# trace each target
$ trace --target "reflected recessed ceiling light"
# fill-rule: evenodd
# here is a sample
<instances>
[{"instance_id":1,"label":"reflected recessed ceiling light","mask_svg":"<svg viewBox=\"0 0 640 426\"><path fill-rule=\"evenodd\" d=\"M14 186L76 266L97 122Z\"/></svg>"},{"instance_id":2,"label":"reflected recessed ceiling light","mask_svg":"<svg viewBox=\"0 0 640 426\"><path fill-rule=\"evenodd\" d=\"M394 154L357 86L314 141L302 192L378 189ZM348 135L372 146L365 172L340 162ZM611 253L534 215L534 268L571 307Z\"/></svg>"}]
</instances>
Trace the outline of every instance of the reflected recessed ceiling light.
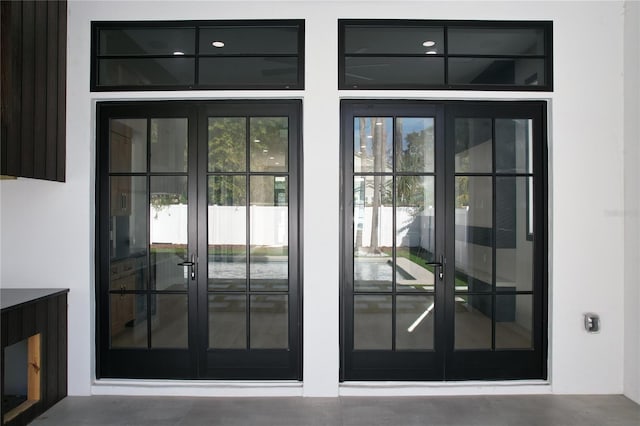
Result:
<instances>
[{"instance_id":1,"label":"reflected recessed ceiling light","mask_svg":"<svg viewBox=\"0 0 640 426\"><path fill-rule=\"evenodd\" d=\"M373 137L374 136L370 135L365 136L370 139L373 138Z\"/></svg>"},{"instance_id":2,"label":"reflected recessed ceiling light","mask_svg":"<svg viewBox=\"0 0 640 426\"><path fill-rule=\"evenodd\" d=\"M255 143L259 143L260 141L260 139L255 139L254 141Z\"/></svg>"},{"instance_id":3,"label":"reflected recessed ceiling light","mask_svg":"<svg viewBox=\"0 0 640 426\"><path fill-rule=\"evenodd\" d=\"M375 125L380 126L384 123L381 122L379 121L375 123Z\"/></svg>"},{"instance_id":4,"label":"reflected recessed ceiling light","mask_svg":"<svg viewBox=\"0 0 640 426\"><path fill-rule=\"evenodd\" d=\"M268 151L268 149L263 149L263 153L267 153Z\"/></svg>"},{"instance_id":5,"label":"reflected recessed ceiling light","mask_svg":"<svg viewBox=\"0 0 640 426\"><path fill-rule=\"evenodd\" d=\"M366 145L361 145L361 148L364 148L362 149L366 148Z\"/></svg>"},{"instance_id":6,"label":"reflected recessed ceiling light","mask_svg":"<svg viewBox=\"0 0 640 426\"><path fill-rule=\"evenodd\" d=\"M429 55L437 54L437 51L435 50L430 50L426 52L425 53Z\"/></svg>"},{"instance_id":7,"label":"reflected recessed ceiling light","mask_svg":"<svg viewBox=\"0 0 640 426\"><path fill-rule=\"evenodd\" d=\"M186 54L185 53L181 51L175 51L174 50L173 55L178 55L176 56L182 55Z\"/></svg>"},{"instance_id":8,"label":"reflected recessed ceiling light","mask_svg":"<svg viewBox=\"0 0 640 426\"><path fill-rule=\"evenodd\" d=\"M276 158L272 156L268 158L271 160L274 160Z\"/></svg>"},{"instance_id":9,"label":"reflected recessed ceiling light","mask_svg":"<svg viewBox=\"0 0 640 426\"><path fill-rule=\"evenodd\" d=\"M217 48L221 48L225 46L225 43L221 41L213 41L212 44L212 46Z\"/></svg>"},{"instance_id":10,"label":"reflected recessed ceiling light","mask_svg":"<svg viewBox=\"0 0 640 426\"><path fill-rule=\"evenodd\" d=\"M280 163L279 162L275 162L275 165L280 165Z\"/></svg>"},{"instance_id":11,"label":"reflected recessed ceiling light","mask_svg":"<svg viewBox=\"0 0 640 426\"><path fill-rule=\"evenodd\" d=\"M436 43L435 42L431 40L427 40L422 43L422 46L426 47L430 47L435 46Z\"/></svg>"}]
</instances>

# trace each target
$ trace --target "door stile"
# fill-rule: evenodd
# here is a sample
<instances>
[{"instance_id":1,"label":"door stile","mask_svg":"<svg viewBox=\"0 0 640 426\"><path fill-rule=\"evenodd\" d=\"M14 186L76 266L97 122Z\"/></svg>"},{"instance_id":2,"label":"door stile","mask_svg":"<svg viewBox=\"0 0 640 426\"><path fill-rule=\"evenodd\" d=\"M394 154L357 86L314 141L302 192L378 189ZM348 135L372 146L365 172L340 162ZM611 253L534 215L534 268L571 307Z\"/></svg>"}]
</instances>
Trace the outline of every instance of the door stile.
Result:
<instances>
[{"instance_id":1,"label":"door stile","mask_svg":"<svg viewBox=\"0 0 640 426\"><path fill-rule=\"evenodd\" d=\"M203 106L194 107L195 127L194 133L197 139L193 174L197 183L195 191L197 195L197 203L193 223L197 226L194 240L196 249L197 279L195 289L193 293L197 302L196 308L191 313L195 319L193 348L195 349L192 354L196 371L194 377L201 377L205 370L206 357L205 356L208 332L207 305L208 256L207 249L207 204L208 200L207 187L207 172L206 168L207 160L207 143L202 141L207 141L206 111Z\"/></svg>"}]
</instances>

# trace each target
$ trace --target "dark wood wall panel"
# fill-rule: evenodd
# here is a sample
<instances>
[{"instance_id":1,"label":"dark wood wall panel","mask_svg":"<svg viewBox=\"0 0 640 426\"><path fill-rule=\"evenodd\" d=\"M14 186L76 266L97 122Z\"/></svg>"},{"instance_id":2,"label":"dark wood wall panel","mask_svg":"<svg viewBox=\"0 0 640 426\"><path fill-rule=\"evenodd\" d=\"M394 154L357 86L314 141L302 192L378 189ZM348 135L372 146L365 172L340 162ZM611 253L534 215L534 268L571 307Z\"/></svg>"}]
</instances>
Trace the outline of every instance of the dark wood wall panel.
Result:
<instances>
[{"instance_id":1,"label":"dark wood wall panel","mask_svg":"<svg viewBox=\"0 0 640 426\"><path fill-rule=\"evenodd\" d=\"M22 6L22 23L21 27L22 35L22 47L21 51L22 61L21 96L21 113L22 117L20 143L21 145L21 161L20 172L23 177L35 177L34 172L34 125L36 120L42 119L42 117L35 117L34 107L35 101L35 92L34 88L35 84L35 34L36 30L35 21L35 4L29 1L21 2Z\"/></svg>"},{"instance_id":2,"label":"dark wood wall panel","mask_svg":"<svg viewBox=\"0 0 640 426\"><path fill-rule=\"evenodd\" d=\"M2 160L0 164L0 174L41 179L65 181L66 97L66 1L29 1L2 1L1 15L2 37Z\"/></svg>"},{"instance_id":3,"label":"dark wood wall panel","mask_svg":"<svg viewBox=\"0 0 640 426\"><path fill-rule=\"evenodd\" d=\"M58 59L58 27L56 24L58 21L58 2L47 2L47 63L55 63ZM46 107L47 111L55 111L58 107L58 75L53 73L48 73L47 76L46 93L47 91ZM60 119L48 116L46 122L46 146L55 146L58 135L58 123ZM54 179L57 172L57 165L58 159L56 150L49 148L46 152L46 165L45 167L47 179ZM62 174L64 175L64 169Z\"/></svg>"}]
</instances>

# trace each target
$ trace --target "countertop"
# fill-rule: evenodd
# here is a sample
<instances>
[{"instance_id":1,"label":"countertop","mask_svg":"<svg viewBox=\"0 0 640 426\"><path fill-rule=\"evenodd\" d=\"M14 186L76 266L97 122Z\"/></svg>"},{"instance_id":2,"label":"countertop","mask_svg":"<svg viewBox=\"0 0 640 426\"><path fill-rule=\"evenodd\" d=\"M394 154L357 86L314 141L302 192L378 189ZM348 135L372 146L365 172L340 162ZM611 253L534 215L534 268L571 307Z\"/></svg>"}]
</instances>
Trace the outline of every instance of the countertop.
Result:
<instances>
[{"instance_id":1,"label":"countertop","mask_svg":"<svg viewBox=\"0 0 640 426\"><path fill-rule=\"evenodd\" d=\"M0 288L0 309L3 311L16 308L22 305L34 302L38 300L46 298L60 294L69 292L69 289L59 288Z\"/></svg>"}]
</instances>

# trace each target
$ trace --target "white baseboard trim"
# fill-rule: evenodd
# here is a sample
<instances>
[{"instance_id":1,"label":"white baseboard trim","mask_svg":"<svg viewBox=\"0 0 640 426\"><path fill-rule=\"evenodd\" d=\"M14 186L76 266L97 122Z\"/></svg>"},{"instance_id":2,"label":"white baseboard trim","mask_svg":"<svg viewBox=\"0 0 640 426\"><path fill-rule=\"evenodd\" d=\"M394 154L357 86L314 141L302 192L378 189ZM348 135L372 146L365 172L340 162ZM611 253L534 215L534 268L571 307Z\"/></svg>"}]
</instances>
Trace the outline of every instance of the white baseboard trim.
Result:
<instances>
[{"instance_id":1,"label":"white baseboard trim","mask_svg":"<svg viewBox=\"0 0 640 426\"><path fill-rule=\"evenodd\" d=\"M302 382L292 381L216 381L102 379L94 381L91 388L92 395L131 396L177 396L200 397L304 397L304 386ZM346 382L339 385L337 396L360 396L364 397L399 396L457 396L480 395L541 395L553 393L550 383L546 381L466 381L464 382Z\"/></svg>"},{"instance_id":2,"label":"white baseboard trim","mask_svg":"<svg viewBox=\"0 0 640 426\"><path fill-rule=\"evenodd\" d=\"M517 395L552 394L552 389L550 383L546 381L526 380L528 381L475 381L453 382L348 382L339 384L339 396L454 396L477 395Z\"/></svg>"},{"instance_id":3,"label":"white baseboard trim","mask_svg":"<svg viewBox=\"0 0 640 426\"><path fill-rule=\"evenodd\" d=\"M303 386L301 382L295 381L202 381L180 380L142 380L120 379L103 379L94 381L91 390L93 395L103 395L152 396L178 396L201 397L294 397L303 395Z\"/></svg>"}]
</instances>

